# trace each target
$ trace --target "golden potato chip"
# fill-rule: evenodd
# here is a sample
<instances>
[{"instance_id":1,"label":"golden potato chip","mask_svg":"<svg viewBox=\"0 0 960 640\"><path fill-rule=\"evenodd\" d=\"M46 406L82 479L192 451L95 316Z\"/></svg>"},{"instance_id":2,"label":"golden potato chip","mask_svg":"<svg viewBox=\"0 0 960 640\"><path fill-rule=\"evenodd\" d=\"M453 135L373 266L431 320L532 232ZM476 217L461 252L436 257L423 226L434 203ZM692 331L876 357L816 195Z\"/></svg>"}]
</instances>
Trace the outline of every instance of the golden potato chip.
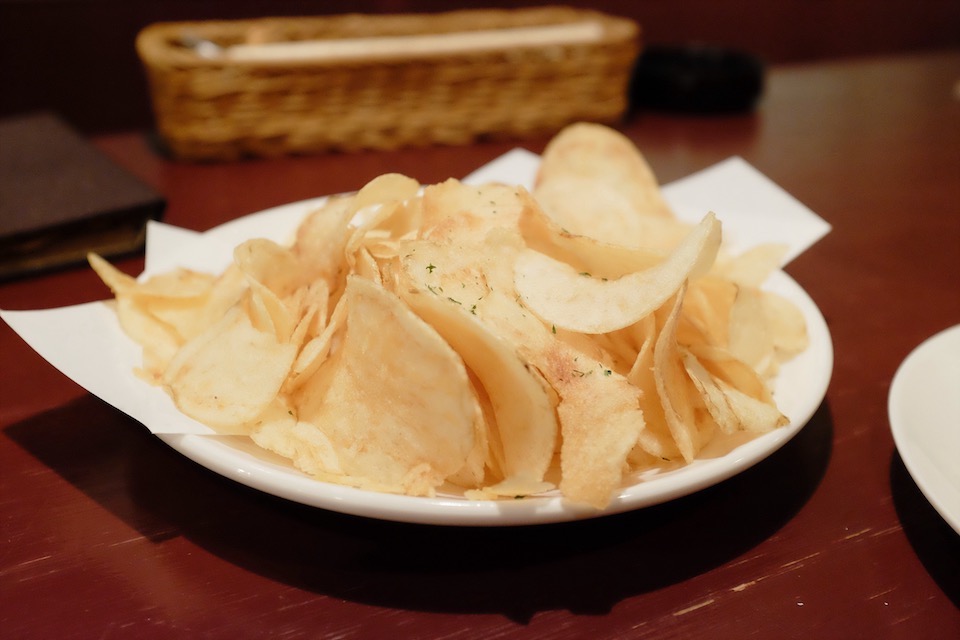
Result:
<instances>
[{"instance_id":1,"label":"golden potato chip","mask_svg":"<svg viewBox=\"0 0 960 640\"><path fill-rule=\"evenodd\" d=\"M597 278L616 279L628 273L645 270L661 263L668 252L644 248L636 248L599 240L592 236L571 232L546 215L539 206L529 206L524 209L520 217L519 224L527 247L570 265L580 273L588 273Z\"/></svg>"},{"instance_id":2,"label":"golden potato chip","mask_svg":"<svg viewBox=\"0 0 960 640\"><path fill-rule=\"evenodd\" d=\"M247 286L239 270L231 266L210 283L205 294L186 299L180 299L164 297L149 297L137 296L141 304L155 317L174 328L183 343L195 337L221 318L227 310L239 301L246 291Z\"/></svg>"},{"instance_id":3,"label":"golden potato chip","mask_svg":"<svg viewBox=\"0 0 960 640\"><path fill-rule=\"evenodd\" d=\"M474 444L467 456L463 466L456 472L447 477L447 482L467 490L484 485L488 477L502 477L499 462L503 458L494 459L494 445L490 434L496 433L496 426L494 408L481 383L474 373L468 367L467 372L471 387L479 409L474 422Z\"/></svg>"},{"instance_id":4,"label":"golden potato chip","mask_svg":"<svg viewBox=\"0 0 960 640\"><path fill-rule=\"evenodd\" d=\"M163 372L184 342L182 338L175 329L152 314L133 297L120 295L115 299L118 322L123 331L132 339L142 346L143 351L141 368L137 371L138 375L154 384L159 384Z\"/></svg>"},{"instance_id":5,"label":"golden potato chip","mask_svg":"<svg viewBox=\"0 0 960 640\"><path fill-rule=\"evenodd\" d=\"M351 234L350 223L356 212L352 196L330 197L323 205L309 214L298 227L292 251L299 258L305 281L324 279L331 293L339 291L346 273L346 260L344 251Z\"/></svg>"},{"instance_id":6,"label":"golden potato chip","mask_svg":"<svg viewBox=\"0 0 960 640\"><path fill-rule=\"evenodd\" d=\"M688 345L691 352L710 373L711 375L748 395L753 398L772 403L773 399L769 388L763 378L758 372L723 348L700 344Z\"/></svg>"},{"instance_id":7,"label":"golden potato chip","mask_svg":"<svg viewBox=\"0 0 960 640\"><path fill-rule=\"evenodd\" d=\"M549 367L543 373L555 387L561 399L557 409L561 425L561 473L560 490L571 500L601 508L607 504L622 481L627 459L645 426L644 415L639 406L640 392L622 376L571 350L544 351L540 365Z\"/></svg>"},{"instance_id":8,"label":"golden potato chip","mask_svg":"<svg viewBox=\"0 0 960 640\"><path fill-rule=\"evenodd\" d=\"M640 391L639 405L644 417L645 427L638 436L637 442L628 459L636 466L646 466L651 462L650 458L657 462L680 459L680 452L670 430L660 398L654 373L654 349L658 335L655 316L651 313L631 328L641 336L641 345L626 379Z\"/></svg>"},{"instance_id":9,"label":"golden potato chip","mask_svg":"<svg viewBox=\"0 0 960 640\"><path fill-rule=\"evenodd\" d=\"M427 186L424 190L422 199L423 221L418 237L444 243L481 241L486 234L493 229L516 229L524 208L539 206L524 188L497 184L487 184L478 186L466 185L455 179L449 179L443 183Z\"/></svg>"},{"instance_id":10,"label":"golden potato chip","mask_svg":"<svg viewBox=\"0 0 960 640\"><path fill-rule=\"evenodd\" d=\"M748 250L735 257L718 260L715 272L727 280L740 286L753 287L758 287L767 279L769 275L779 267L788 248L786 245L776 244L762 244Z\"/></svg>"},{"instance_id":11,"label":"golden potato chip","mask_svg":"<svg viewBox=\"0 0 960 640\"><path fill-rule=\"evenodd\" d=\"M214 277L204 273L182 268L178 268L168 272L154 275L142 282L124 273L95 253L88 253L87 258L90 265L105 284L116 294L125 294L156 298L186 299L206 295Z\"/></svg>"},{"instance_id":12,"label":"golden potato chip","mask_svg":"<svg viewBox=\"0 0 960 640\"><path fill-rule=\"evenodd\" d=\"M345 321L347 306L341 297L328 320L320 333L310 335L298 353L296 359L293 364L288 378L285 382L283 389L285 393L293 393L300 385L311 377L327 359L333 346L334 340L342 328Z\"/></svg>"},{"instance_id":13,"label":"golden potato chip","mask_svg":"<svg viewBox=\"0 0 960 640\"><path fill-rule=\"evenodd\" d=\"M774 348L773 338L768 324L763 301L763 294L758 290L751 287L740 287L730 311L727 350L735 357L762 375L766 376L774 374L778 365Z\"/></svg>"},{"instance_id":14,"label":"golden potato chip","mask_svg":"<svg viewBox=\"0 0 960 640\"><path fill-rule=\"evenodd\" d=\"M412 495L432 495L438 485L462 468L474 444L474 422L479 411L463 362L437 332L408 309L398 298L368 280L350 275L343 298L346 316L341 345L301 387L292 398L299 421L323 432L335 452L345 475L371 479Z\"/></svg>"},{"instance_id":15,"label":"golden potato chip","mask_svg":"<svg viewBox=\"0 0 960 640\"><path fill-rule=\"evenodd\" d=\"M511 343L526 362L540 372L560 398L556 408L560 424L560 490L570 500L596 506L606 504L621 481L627 457L644 425L643 415L638 406L638 391L622 377L591 356L572 347L521 305L516 297L501 289L493 288L478 303L476 312L495 334Z\"/></svg>"},{"instance_id":16,"label":"golden potato chip","mask_svg":"<svg viewBox=\"0 0 960 640\"><path fill-rule=\"evenodd\" d=\"M116 295L118 319L124 331L144 347L142 376L157 382L170 360L181 346L219 320L227 309L238 301L244 290L244 283L235 270L228 269L218 277L185 269L178 269L139 281L121 272L97 255L89 254L88 259L92 267Z\"/></svg>"},{"instance_id":17,"label":"golden potato chip","mask_svg":"<svg viewBox=\"0 0 960 640\"><path fill-rule=\"evenodd\" d=\"M697 343L707 344L724 348L728 347L732 308L737 297L738 286L729 280L715 276L711 273L704 277L692 280L688 285L677 330L679 342L687 345Z\"/></svg>"},{"instance_id":18,"label":"golden potato chip","mask_svg":"<svg viewBox=\"0 0 960 640\"><path fill-rule=\"evenodd\" d=\"M558 432L555 410L557 400L548 384L536 370L528 367L513 347L497 335L470 309L424 284L417 264L413 262L407 281L411 286L402 287L404 301L422 318L435 328L460 355L482 385L491 402L495 418L497 441L501 450L500 470L505 479L540 486L552 460Z\"/></svg>"},{"instance_id":19,"label":"golden potato chip","mask_svg":"<svg viewBox=\"0 0 960 640\"><path fill-rule=\"evenodd\" d=\"M653 371L655 384L666 423L681 455L686 462L692 462L702 445L702 439L695 413L696 409L696 399L692 391L693 384L684 368L676 338L676 329L682 305L683 291L681 290L670 305L666 305L663 311L666 315L654 346L653 359Z\"/></svg>"},{"instance_id":20,"label":"golden potato chip","mask_svg":"<svg viewBox=\"0 0 960 640\"><path fill-rule=\"evenodd\" d=\"M304 277L304 269L301 268L298 255L289 249L267 239L257 238L242 243L234 249L234 261L240 270L249 281L258 283L270 290L276 297L281 298L289 296L308 282Z\"/></svg>"},{"instance_id":21,"label":"golden potato chip","mask_svg":"<svg viewBox=\"0 0 960 640\"><path fill-rule=\"evenodd\" d=\"M805 319L801 311L793 303L782 296L765 290L762 302L766 318L769 324L771 336L774 346L782 359L787 359L800 353L808 347L809 343Z\"/></svg>"},{"instance_id":22,"label":"golden potato chip","mask_svg":"<svg viewBox=\"0 0 960 640\"><path fill-rule=\"evenodd\" d=\"M671 217L672 213L662 196L658 183L650 167L635 145L627 138L618 132L602 125L587 123L577 123L564 128L549 142L543 153L534 194L538 198L543 185L578 178L590 180L591 186L584 185L584 189L593 190L606 188L622 195L637 215Z\"/></svg>"},{"instance_id":23,"label":"golden potato chip","mask_svg":"<svg viewBox=\"0 0 960 640\"><path fill-rule=\"evenodd\" d=\"M354 197L352 205L355 212L367 207L395 202L402 202L416 195L421 185L415 180L407 176L396 173L387 173L376 177L361 188Z\"/></svg>"},{"instance_id":24,"label":"golden potato chip","mask_svg":"<svg viewBox=\"0 0 960 640\"><path fill-rule=\"evenodd\" d=\"M342 476L337 455L332 444L322 431L297 420L293 408L284 397L280 397L255 419L249 429L252 440L265 449L272 451L294 462L296 466L305 472L317 476L328 475L331 480L335 480Z\"/></svg>"},{"instance_id":25,"label":"golden potato chip","mask_svg":"<svg viewBox=\"0 0 960 640\"><path fill-rule=\"evenodd\" d=\"M568 233L587 237L610 245L642 248L653 251L669 251L691 230L689 225L667 215L645 215L637 210L624 194L618 192L615 186L597 182L594 178L569 177L542 182L536 187L534 194L547 216L558 226Z\"/></svg>"},{"instance_id":26,"label":"golden potato chip","mask_svg":"<svg viewBox=\"0 0 960 640\"><path fill-rule=\"evenodd\" d=\"M684 368L693 383L699 391L706 408L721 431L728 434L734 433L742 428L742 424L728 402L726 392L693 354L688 351L684 350L682 354Z\"/></svg>"},{"instance_id":27,"label":"golden potato chip","mask_svg":"<svg viewBox=\"0 0 960 640\"><path fill-rule=\"evenodd\" d=\"M222 320L188 343L177 352L164 373L163 380L178 408L186 415L226 433L254 419L275 399L289 372L297 351L296 346L278 341L274 334L256 329L239 305L229 310Z\"/></svg>"},{"instance_id":28,"label":"golden potato chip","mask_svg":"<svg viewBox=\"0 0 960 640\"><path fill-rule=\"evenodd\" d=\"M783 415L772 401L765 402L754 398L721 380L716 380L717 384L726 396L729 406L737 417L738 424L742 430L758 433L764 433L778 427L788 424L789 419Z\"/></svg>"},{"instance_id":29,"label":"golden potato chip","mask_svg":"<svg viewBox=\"0 0 960 640\"><path fill-rule=\"evenodd\" d=\"M678 290L687 279L701 275L712 263L720 244L720 223L713 214L708 214L677 248L657 266L613 280L594 278L590 273L577 273L574 268L531 250L520 253L515 266L515 287L523 302L546 322L569 330L587 333L603 333L616 330L632 324L659 307Z\"/></svg>"}]
</instances>

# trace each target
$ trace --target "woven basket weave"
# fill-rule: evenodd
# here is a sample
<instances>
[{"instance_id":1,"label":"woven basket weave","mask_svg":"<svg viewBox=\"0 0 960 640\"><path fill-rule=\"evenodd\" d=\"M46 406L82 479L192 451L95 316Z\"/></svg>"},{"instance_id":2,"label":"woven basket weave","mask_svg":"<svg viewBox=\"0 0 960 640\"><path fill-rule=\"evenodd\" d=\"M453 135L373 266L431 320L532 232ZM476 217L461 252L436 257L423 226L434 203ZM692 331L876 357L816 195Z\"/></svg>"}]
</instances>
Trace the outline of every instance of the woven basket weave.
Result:
<instances>
[{"instance_id":1,"label":"woven basket weave","mask_svg":"<svg viewBox=\"0 0 960 640\"><path fill-rule=\"evenodd\" d=\"M639 28L633 21L565 7L510 10L467 10L436 14L365 15L351 14L326 17L278 18L219 22L159 23L146 27L137 37L137 49L147 72L158 129L174 157L190 160L228 160L246 156L272 156L333 150L380 149L429 144L464 144L481 137L513 138L552 132L573 121L614 122L626 110L629 76L640 47ZM595 42L530 46L519 43L507 47L433 55L365 55L343 60L244 61L204 57L184 43L199 38L223 47L244 43L426 35L568 24L588 20L602 24L602 36Z\"/></svg>"}]
</instances>

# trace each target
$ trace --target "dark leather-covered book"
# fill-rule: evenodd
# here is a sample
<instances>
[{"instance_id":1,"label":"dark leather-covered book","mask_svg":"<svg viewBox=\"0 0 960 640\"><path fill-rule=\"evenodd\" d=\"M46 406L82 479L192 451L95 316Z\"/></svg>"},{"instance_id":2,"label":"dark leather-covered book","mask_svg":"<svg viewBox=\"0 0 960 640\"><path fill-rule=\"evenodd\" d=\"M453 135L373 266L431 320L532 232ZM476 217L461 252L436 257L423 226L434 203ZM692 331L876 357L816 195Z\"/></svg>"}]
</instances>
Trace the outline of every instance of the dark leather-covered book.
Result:
<instances>
[{"instance_id":1,"label":"dark leather-covered book","mask_svg":"<svg viewBox=\"0 0 960 640\"><path fill-rule=\"evenodd\" d=\"M44 112L0 119L0 279L7 279L81 262L91 250L108 258L133 253L144 248L147 220L161 218L166 203L161 195L115 163L54 114Z\"/></svg>"}]
</instances>

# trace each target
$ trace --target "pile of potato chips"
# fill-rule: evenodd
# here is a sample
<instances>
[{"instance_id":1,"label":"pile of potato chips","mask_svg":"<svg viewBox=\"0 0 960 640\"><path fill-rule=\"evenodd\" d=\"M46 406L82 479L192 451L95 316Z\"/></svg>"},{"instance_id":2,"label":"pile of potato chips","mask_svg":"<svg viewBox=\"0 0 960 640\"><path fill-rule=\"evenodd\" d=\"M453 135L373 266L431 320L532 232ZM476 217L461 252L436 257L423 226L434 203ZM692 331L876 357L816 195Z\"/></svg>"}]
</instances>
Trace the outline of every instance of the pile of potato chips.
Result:
<instances>
[{"instance_id":1,"label":"pile of potato chips","mask_svg":"<svg viewBox=\"0 0 960 640\"><path fill-rule=\"evenodd\" d=\"M738 256L722 255L720 222L710 212L695 226L674 218L646 161L630 141L604 126L577 123L558 134L546 148L533 193L511 185L468 186L453 179L426 187L397 173L380 176L354 194L331 198L303 221L288 247L257 238L236 246L233 264L217 276L180 269L137 282L94 255L90 262L114 294L121 327L144 348L141 375L168 391L182 412L224 434L243 434L321 480L386 492L430 497L447 482L474 499L515 498L558 488L567 500L603 508L631 472L659 465L689 463L717 433L762 433L786 424L767 387L779 364L807 347L804 317L790 302L759 287L779 262L781 248L765 246Z\"/></svg>"}]
</instances>

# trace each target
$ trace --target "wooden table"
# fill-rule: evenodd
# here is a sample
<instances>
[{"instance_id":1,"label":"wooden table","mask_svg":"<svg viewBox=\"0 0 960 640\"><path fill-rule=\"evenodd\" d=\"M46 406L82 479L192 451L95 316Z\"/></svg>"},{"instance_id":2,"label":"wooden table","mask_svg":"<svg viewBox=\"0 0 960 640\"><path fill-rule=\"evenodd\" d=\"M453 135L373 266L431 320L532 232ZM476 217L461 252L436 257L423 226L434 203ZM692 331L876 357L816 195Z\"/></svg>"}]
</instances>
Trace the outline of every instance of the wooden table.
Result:
<instances>
[{"instance_id":1,"label":"wooden table","mask_svg":"<svg viewBox=\"0 0 960 640\"><path fill-rule=\"evenodd\" d=\"M0 330L0 635L11 638L331 637L496 638L536 637L727 638L960 638L960 539L923 498L894 449L885 406L891 378L899 363L920 341L960 319L960 52L772 68L764 101L755 115L699 118L649 114L635 116L622 128L641 148L664 182L736 154L742 156L834 225L833 232L792 263L787 270L817 301L833 334L837 362L826 400L800 434L780 451L742 475L689 497L633 513L577 523L510 529L435 528L376 521L303 507L239 486L181 457L131 420L84 392L38 357L5 324ZM512 147L507 143L198 166L171 163L155 155L141 133L99 137L97 145L168 197L167 222L198 230L277 204L356 188L380 173L397 170L429 183L464 174ZM0 285L0 307L10 309L58 306L98 299L106 292L91 272L79 269ZM131 258L120 265L135 274L143 261ZM546 140L528 140L523 145L539 152Z\"/></svg>"}]
</instances>

